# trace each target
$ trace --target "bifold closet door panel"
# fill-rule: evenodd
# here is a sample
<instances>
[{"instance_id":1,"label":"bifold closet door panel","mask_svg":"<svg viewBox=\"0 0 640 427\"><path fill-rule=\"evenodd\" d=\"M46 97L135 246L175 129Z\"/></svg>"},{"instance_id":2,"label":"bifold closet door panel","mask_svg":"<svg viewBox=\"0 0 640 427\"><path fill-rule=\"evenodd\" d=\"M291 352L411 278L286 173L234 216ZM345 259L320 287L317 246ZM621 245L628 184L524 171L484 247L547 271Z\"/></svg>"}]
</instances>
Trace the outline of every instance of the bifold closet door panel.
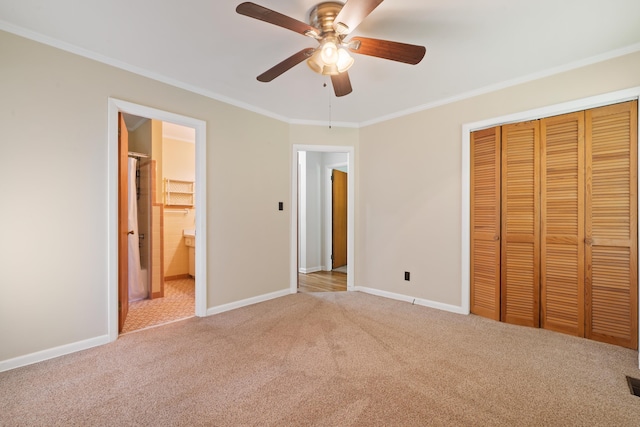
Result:
<instances>
[{"instance_id":1,"label":"bifold closet door panel","mask_svg":"<svg viewBox=\"0 0 640 427\"><path fill-rule=\"evenodd\" d=\"M541 327L578 336L584 336L584 111L541 120L541 318Z\"/></svg>"},{"instance_id":2,"label":"bifold closet door panel","mask_svg":"<svg viewBox=\"0 0 640 427\"><path fill-rule=\"evenodd\" d=\"M619 104L586 111L586 165L587 171L585 248L586 276L586 337L592 339L637 349L638 343L637 220L637 101Z\"/></svg>"},{"instance_id":3,"label":"bifold closet door panel","mask_svg":"<svg viewBox=\"0 0 640 427\"><path fill-rule=\"evenodd\" d=\"M471 276L471 312L478 315L500 321L500 162L500 127L473 132L471 136L471 233L471 264L470 268Z\"/></svg>"},{"instance_id":4,"label":"bifold closet door panel","mask_svg":"<svg viewBox=\"0 0 640 427\"><path fill-rule=\"evenodd\" d=\"M539 146L540 142L539 121L502 126L502 197L501 298L501 320L508 323L539 327L540 298L539 273L540 269L540 237Z\"/></svg>"}]
</instances>

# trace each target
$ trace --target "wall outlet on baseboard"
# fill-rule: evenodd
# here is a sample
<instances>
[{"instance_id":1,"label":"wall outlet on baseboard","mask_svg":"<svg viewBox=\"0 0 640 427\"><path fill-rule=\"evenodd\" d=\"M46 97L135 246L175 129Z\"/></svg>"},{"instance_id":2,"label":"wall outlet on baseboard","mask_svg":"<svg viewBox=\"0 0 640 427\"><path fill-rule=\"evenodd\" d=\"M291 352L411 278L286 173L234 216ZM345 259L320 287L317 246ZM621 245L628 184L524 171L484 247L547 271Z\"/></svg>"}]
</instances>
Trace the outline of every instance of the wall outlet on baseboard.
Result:
<instances>
[{"instance_id":1,"label":"wall outlet on baseboard","mask_svg":"<svg viewBox=\"0 0 640 427\"><path fill-rule=\"evenodd\" d=\"M406 281L410 281L410 272L404 272L404 280Z\"/></svg>"}]
</instances>

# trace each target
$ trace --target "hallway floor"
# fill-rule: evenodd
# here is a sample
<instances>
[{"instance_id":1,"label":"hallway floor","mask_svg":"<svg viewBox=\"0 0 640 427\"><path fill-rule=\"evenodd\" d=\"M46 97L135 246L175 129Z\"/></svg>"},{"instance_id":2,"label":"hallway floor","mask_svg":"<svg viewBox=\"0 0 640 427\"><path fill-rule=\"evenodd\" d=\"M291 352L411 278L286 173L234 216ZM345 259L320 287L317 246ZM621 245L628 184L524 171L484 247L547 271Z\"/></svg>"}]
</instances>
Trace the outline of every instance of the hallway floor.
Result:
<instances>
[{"instance_id":1,"label":"hallway floor","mask_svg":"<svg viewBox=\"0 0 640 427\"><path fill-rule=\"evenodd\" d=\"M129 311L121 334L127 333L152 327L195 316L195 279L180 279L165 282L165 297L151 300L147 299L129 303Z\"/></svg>"},{"instance_id":2,"label":"hallway floor","mask_svg":"<svg viewBox=\"0 0 640 427\"><path fill-rule=\"evenodd\" d=\"M317 292L338 292L347 290L347 274L345 273L333 271L322 271L306 274L298 273L298 293Z\"/></svg>"}]
</instances>

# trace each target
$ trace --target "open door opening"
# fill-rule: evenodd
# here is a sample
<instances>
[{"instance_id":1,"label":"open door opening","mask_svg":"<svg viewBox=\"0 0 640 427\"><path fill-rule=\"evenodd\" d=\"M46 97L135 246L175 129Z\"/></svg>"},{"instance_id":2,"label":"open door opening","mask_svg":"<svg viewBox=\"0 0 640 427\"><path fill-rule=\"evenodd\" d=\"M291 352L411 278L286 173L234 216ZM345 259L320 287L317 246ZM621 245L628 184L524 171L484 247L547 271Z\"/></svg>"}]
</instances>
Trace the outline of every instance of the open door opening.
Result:
<instances>
[{"instance_id":1,"label":"open door opening","mask_svg":"<svg viewBox=\"0 0 640 427\"><path fill-rule=\"evenodd\" d=\"M128 182L120 185L122 199L128 202L127 218L120 218L122 223L128 223L127 266L122 265L122 270L128 270L128 288L120 287L119 299L123 302L128 292L128 314L119 333L127 333L195 316L195 193L195 129L170 123L129 114L122 114L126 127L122 126L120 146L124 150L127 140L123 137L128 134Z\"/></svg>"},{"instance_id":2,"label":"open door opening","mask_svg":"<svg viewBox=\"0 0 640 427\"><path fill-rule=\"evenodd\" d=\"M348 189L349 153L338 151L316 151L311 149L296 152L296 182L295 191L297 206L295 219L296 229L296 248L295 279L297 292L324 292L347 291L349 281L348 255L349 229L349 204Z\"/></svg>"},{"instance_id":3,"label":"open door opening","mask_svg":"<svg viewBox=\"0 0 640 427\"><path fill-rule=\"evenodd\" d=\"M206 125L202 121L117 100L109 99L110 180L113 184L109 199L110 210L109 313L109 340L115 340L120 333L125 333L189 317L206 315L206 257L205 148ZM166 246L171 249L171 266L164 263ZM191 140L174 132L190 130ZM154 145L158 142L151 135L159 135L159 147ZM190 176L179 175L188 168ZM136 319L139 308L145 312ZM163 152L167 152L165 162L161 158ZM174 259L180 259L180 265L173 264Z\"/></svg>"}]
</instances>

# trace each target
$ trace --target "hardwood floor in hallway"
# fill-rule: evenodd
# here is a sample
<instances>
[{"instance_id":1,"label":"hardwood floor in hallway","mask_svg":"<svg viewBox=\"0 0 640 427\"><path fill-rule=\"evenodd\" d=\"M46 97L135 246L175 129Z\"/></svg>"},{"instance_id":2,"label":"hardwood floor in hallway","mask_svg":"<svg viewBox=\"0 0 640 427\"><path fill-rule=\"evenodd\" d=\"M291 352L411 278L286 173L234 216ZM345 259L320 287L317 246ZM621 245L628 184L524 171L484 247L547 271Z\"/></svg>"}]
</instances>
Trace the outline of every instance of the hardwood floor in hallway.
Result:
<instances>
[{"instance_id":1,"label":"hardwood floor in hallway","mask_svg":"<svg viewBox=\"0 0 640 427\"><path fill-rule=\"evenodd\" d=\"M304 293L311 292L330 292L347 291L347 275L346 273L331 271L322 271L308 274L298 274L298 292Z\"/></svg>"}]
</instances>

